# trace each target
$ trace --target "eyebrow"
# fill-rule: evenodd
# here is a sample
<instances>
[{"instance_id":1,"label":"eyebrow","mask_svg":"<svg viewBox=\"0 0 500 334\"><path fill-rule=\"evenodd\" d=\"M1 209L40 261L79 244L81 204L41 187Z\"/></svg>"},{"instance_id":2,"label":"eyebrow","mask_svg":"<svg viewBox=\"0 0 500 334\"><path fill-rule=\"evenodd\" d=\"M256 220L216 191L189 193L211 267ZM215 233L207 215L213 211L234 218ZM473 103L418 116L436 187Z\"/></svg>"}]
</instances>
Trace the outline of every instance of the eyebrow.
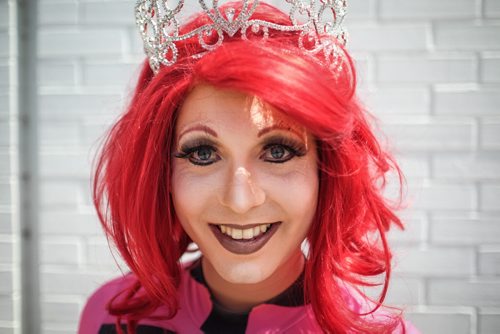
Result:
<instances>
[{"instance_id":1,"label":"eyebrow","mask_svg":"<svg viewBox=\"0 0 500 334\"><path fill-rule=\"evenodd\" d=\"M189 128L179 134L179 138L190 132L197 131L202 131L211 135L216 138L218 138L218 136L216 132L212 129L209 127L205 125L196 125L194 126Z\"/></svg>"},{"instance_id":2,"label":"eyebrow","mask_svg":"<svg viewBox=\"0 0 500 334\"><path fill-rule=\"evenodd\" d=\"M288 126L284 124L277 124L270 126L263 129L258 132L258 137L260 137L274 130L283 130L290 131L296 134L299 138L303 138L303 133L301 133L294 128L290 126Z\"/></svg>"}]
</instances>

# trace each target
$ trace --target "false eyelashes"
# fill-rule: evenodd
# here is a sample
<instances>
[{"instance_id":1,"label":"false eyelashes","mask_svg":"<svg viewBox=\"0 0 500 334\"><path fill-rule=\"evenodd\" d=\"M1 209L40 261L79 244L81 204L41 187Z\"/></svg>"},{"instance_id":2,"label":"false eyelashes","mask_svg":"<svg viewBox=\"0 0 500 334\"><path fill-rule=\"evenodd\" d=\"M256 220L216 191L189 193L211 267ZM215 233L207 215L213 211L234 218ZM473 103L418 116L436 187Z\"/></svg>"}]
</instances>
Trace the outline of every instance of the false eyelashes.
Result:
<instances>
[{"instance_id":1,"label":"false eyelashes","mask_svg":"<svg viewBox=\"0 0 500 334\"><path fill-rule=\"evenodd\" d=\"M262 154L258 157L267 162L274 163L284 163L296 157L301 157L307 154L307 148L305 144L300 141L284 136L275 135L265 138L262 144ZM205 166L213 164L221 159L216 142L208 138L202 137L187 141L181 145L180 150L174 154L175 158L188 159L193 165ZM275 153L279 153L277 157Z\"/></svg>"}]
</instances>

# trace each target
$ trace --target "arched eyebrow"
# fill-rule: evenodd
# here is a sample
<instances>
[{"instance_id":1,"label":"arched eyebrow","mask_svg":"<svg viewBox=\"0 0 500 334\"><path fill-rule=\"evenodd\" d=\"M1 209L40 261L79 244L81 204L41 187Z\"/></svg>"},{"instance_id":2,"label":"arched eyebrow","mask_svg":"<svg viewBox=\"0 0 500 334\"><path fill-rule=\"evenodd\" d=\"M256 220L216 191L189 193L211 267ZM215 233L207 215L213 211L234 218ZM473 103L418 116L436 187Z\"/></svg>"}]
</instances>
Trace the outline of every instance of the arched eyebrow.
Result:
<instances>
[{"instance_id":1,"label":"arched eyebrow","mask_svg":"<svg viewBox=\"0 0 500 334\"><path fill-rule=\"evenodd\" d=\"M285 124L275 124L268 127L266 127L262 129L258 132L258 137L260 137L274 130L283 130L292 132L296 134L299 138L303 139L304 137L304 133L302 133L295 128L289 125Z\"/></svg>"},{"instance_id":2,"label":"arched eyebrow","mask_svg":"<svg viewBox=\"0 0 500 334\"><path fill-rule=\"evenodd\" d=\"M211 128L205 125L199 124L185 130L180 134L178 135L179 139L186 134L190 132L197 131L202 131L216 138L218 138L218 134Z\"/></svg>"}]
</instances>

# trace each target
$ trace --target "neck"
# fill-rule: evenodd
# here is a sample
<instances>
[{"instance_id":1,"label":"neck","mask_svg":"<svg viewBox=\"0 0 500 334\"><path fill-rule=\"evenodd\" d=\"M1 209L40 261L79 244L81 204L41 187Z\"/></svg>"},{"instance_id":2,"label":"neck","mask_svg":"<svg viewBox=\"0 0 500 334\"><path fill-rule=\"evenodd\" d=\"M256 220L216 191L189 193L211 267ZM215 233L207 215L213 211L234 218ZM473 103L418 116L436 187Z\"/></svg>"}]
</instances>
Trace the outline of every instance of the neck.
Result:
<instances>
[{"instance_id":1,"label":"neck","mask_svg":"<svg viewBox=\"0 0 500 334\"><path fill-rule=\"evenodd\" d=\"M303 271L305 261L302 253L300 250L281 266L269 277L263 281L253 284L241 284L228 282L217 273L210 263L204 258L202 258L202 268L205 280L211 291L215 299L221 306L230 311L239 313L248 312L255 306L263 303L277 296L283 292L295 282Z\"/></svg>"}]
</instances>

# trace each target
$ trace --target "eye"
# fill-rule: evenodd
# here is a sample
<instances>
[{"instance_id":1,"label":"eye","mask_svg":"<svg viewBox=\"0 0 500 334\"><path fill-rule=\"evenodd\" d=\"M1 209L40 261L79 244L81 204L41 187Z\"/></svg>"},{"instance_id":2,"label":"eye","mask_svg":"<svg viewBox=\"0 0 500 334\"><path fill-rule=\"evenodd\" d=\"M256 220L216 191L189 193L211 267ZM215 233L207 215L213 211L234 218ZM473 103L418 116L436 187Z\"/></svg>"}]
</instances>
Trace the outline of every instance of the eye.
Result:
<instances>
[{"instance_id":1,"label":"eye","mask_svg":"<svg viewBox=\"0 0 500 334\"><path fill-rule=\"evenodd\" d=\"M175 157L184 159L188 159L192 164L201 166L205 166L210 165L217 161L221 158L217 155L216 150L213 146L207 145L200 145L195 147L187 148L183 148L181 152L176 154Z\"/></svg>"},{"instance_id":2,"label":"eye","mask_svg":"<svg viewBox=\"0 0 500 334\"><path fill-rule=\"evenodd\" d=\"M264 154L260 157L265 161L275 163L283 163L291 159L298 154L291 148L283 145L277 144L273 144L266 146Z\"/></svg>"}]
</instances>

